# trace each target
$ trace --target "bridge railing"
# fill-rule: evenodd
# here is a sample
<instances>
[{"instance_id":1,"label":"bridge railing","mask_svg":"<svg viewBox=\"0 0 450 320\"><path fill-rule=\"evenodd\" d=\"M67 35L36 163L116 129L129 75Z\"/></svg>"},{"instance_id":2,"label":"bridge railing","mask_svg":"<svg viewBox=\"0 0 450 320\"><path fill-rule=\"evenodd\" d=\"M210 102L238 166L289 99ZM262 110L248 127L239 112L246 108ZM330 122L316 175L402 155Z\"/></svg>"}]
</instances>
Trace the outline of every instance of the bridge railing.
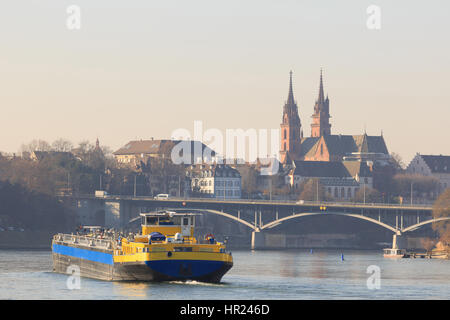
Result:
<instances>
[{"instance_id":1,"label":"bridge railing","mask_svg":"<svg viewBox=\"0 0 450 320\"><path fill-rule=\"evenodd\" d=\"M151 200L165 202L193 201L202 202L234 203L259 204L257 203L266 204L276 204L299 205L310 206L323 205L334 206L357 207L372 207L403 208L408 208L431 209L432 205L430 204L401 204L383 203L375 202L377 203L342 201L328 201L288 200L247 199L235 199L231 198L227 199L219 198L183 197L171 197L167 199L157 199L151 196L116 195L108 195L100 197L93 195L81 195L77 198L92 199L128 200Z\"/></svg>"},{"instance_id":2,"label":"bridge railing","mask_svg":"<svg viewBox=\"0 0 450 320\"><path fill-rule=\"evenodd\" d=\"M88 246L92 246L111 249L114 245L114 243L113 239L101 239L91 236L64 234L60 233L54 236L54 240L57 241L75 244L83 245Z\"/></svg>"}]
</instances>

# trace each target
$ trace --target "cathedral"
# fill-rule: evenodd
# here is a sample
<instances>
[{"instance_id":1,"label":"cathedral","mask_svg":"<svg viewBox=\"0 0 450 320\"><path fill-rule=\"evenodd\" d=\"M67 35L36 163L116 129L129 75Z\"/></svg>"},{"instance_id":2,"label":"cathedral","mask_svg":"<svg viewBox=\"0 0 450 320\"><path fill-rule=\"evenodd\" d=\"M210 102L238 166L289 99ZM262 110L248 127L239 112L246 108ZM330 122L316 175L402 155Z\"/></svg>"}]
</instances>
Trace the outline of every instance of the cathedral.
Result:
<instances>
[{"instance_id":1,"label":"cathedral","mask_svg":"<svg viewBox=\"0 0 450 320\"><path fill-rule=\"evenodd\" d=\"M387 163L390 157L383 136L370 136L365 133L358 135L352 135L332 134L330 120L330 101L327 94L325 98L322 71L320 73L319 93L315 103L312 117L311 130L311 135L308 137L304 137L300 118L298 105L294 98L292 79L292 70L290 74L288 98L283 108L282 121L280 126L281 130L280 159L281 163L289 165L294 161L349 161L354 160Z\"/></svg>"}]
</instances>

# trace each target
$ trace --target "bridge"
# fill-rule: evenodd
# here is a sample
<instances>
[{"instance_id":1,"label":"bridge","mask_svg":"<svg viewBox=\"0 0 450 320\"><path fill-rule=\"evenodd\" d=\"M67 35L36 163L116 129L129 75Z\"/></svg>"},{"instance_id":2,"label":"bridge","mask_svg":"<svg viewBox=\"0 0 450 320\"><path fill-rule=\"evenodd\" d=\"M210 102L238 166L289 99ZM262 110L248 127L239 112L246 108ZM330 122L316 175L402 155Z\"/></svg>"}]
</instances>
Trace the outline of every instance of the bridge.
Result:
<instances>
[{"instance_id":1,"label":"bridge","mask_svg":"<svg viewBox=\"0 0 450 320\"><path fill-rule=\"evenodd\" d=\"M252 234L251 245L254 250L266 247L265 231L309 216L343 216L366 221L372 223L388 230L393 233L393 247L400 247L405 246L401 239L404 234L435 222L446 220L450 218L433 219L431 206L366 203L323 202L305 201L279 201L236 199L194 198L171 198L163 200L150 197L108 195L100 197L86 195L73 198L79 216L84 224L102 224L107 227L122 228L132 219L138 216L140 212L164 209L188 209L193 212L215 214L237 222L249 228Z\"/></svg>"}]
</instances>

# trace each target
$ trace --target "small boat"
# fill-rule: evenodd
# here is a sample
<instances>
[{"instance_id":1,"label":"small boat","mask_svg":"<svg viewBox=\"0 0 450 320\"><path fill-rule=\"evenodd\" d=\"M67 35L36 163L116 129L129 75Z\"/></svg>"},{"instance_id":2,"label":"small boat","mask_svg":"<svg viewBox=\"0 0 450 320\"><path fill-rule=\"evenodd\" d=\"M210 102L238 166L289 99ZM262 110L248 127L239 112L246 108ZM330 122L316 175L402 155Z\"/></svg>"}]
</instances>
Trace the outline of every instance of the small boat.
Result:
<instances>
[{"instance_id":1,"label":"small boat","mask_svg":"<svg viewBox=\"0 0 450 320\"><path fill-rule=\"evenodd\" d=\"M409 258L409 254L403 249L391 248L387 248L382 251L384 251L384 255L382 255L386 258Z\"/></svg>"},{"instance_id":2,"label":"small boat","mask_svg":"<svg viewBox=\"0 0 450 320\"><path fill-rule=\"evenodd\" d=\"M52 244L53 268L54 272L67 274L74 266L79 269L79 276L111 281L181 281L194 280L204 282L218 283L233 265L232 253L226 250L225 244L217 241L211 233L198 241L194 236L195 217L200 214L186 212L164 211L151 213L141 213L141 233L124 236L114 231L104 232L98 227L89 227L86 234L58 234L53 237Z\"/></svg>"}]
</instances>

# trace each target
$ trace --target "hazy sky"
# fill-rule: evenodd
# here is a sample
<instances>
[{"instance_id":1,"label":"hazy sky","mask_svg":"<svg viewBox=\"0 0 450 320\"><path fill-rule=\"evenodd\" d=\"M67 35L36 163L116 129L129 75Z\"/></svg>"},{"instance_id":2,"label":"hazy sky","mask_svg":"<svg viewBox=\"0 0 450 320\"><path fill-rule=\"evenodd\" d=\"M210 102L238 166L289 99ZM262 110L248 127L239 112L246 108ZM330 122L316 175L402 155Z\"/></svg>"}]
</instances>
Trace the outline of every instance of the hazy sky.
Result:
<instances>
[{"instance_id":1,"label":"hazy sky","mask_svg":"<svg viewBox=\"0 0 450 320\"><path fill-rule=\"evenodd\" d=\"M323 68L325 92L329 93L332 133L361 134L365 127L368 134L377 135L383 132L389 151L399 153L407 163L417 151L424 154L450 154L450 40L450 1L384 1L204 0L123 1L111 0L19 0L0 3L0 151L16 152L22 144L38 138L51 142L61 137L76 142L87 139L93 143L98 136L101 143L115 150L133 139L166 138L177 128L193 129L194 120L202 120L204 128L233 129L264 129L279 128L283 107L288 91L289 70L293 71L294 89L305 136L309 136L313 107L318 91L320 68ZM381 30L369 30L365 24L370 15L365 11L373 3L381 8ZM68 30L66 23L69 14L65 11L69 5L77 5L81 10L81 30Z\"/></svg>"}]
</instances>

